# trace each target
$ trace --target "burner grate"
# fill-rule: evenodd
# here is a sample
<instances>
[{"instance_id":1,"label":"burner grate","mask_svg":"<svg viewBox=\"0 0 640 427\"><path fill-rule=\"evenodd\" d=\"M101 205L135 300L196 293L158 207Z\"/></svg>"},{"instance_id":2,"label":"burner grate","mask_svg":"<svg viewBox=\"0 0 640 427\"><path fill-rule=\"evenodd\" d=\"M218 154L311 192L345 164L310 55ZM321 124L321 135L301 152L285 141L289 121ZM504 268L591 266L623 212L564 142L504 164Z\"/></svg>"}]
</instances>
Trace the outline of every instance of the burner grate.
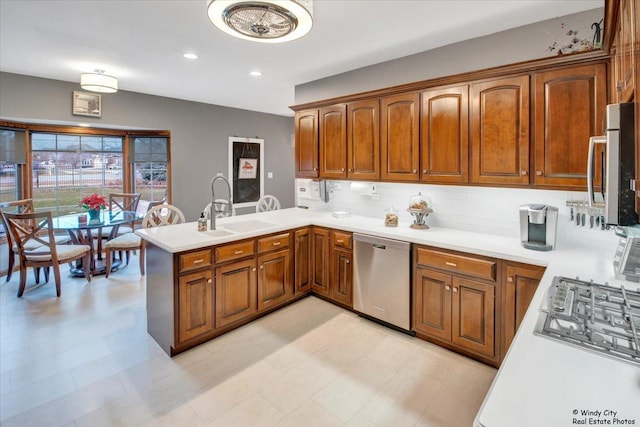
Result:
<instances>
[{"instance_id":1,"label":"burner grate","mask_svg":"<svg viewBox=\"0 0 640 427\"><path fill-rule=\"evenodd\" d=\"M640 340L638 334L640 327L640 292L604 285L561 277L555 277L547 296L551 309L543 309L535 329L534 333L557 340L610 357L622 360L640 366Z\"/></svg>"}]
</instances>

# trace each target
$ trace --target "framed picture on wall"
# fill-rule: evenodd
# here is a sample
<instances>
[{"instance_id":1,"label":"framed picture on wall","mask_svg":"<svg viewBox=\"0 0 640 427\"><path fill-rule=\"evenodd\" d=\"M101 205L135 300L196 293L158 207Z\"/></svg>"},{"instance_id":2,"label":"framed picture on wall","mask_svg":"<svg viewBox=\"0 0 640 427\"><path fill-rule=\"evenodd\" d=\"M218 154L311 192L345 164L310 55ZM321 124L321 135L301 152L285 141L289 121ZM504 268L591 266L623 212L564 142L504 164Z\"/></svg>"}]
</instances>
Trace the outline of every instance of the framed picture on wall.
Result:
<instances>
[{"instance_id":1,"label":"framed picture on wall","mask_svg":"<svg viewBox=\"0 0 640 427\"><path fill-rule=\"evenodd\" d=\"M72 110L72 114L75 115L87 116L101 118L101 95L97 94L77 91L73 91Z\"/></svg>"}]
</instances>

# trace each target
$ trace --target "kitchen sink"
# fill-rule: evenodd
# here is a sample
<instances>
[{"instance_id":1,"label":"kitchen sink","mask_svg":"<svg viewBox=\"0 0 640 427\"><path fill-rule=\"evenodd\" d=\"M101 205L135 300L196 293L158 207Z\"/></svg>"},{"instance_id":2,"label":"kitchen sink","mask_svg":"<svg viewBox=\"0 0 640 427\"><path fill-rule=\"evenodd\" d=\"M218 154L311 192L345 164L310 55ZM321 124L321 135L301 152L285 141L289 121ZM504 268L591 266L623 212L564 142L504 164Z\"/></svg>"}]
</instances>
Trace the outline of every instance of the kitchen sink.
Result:
<instances>
[{"instance_id":1,"label":"kitchen sink","mask_svg":"<svg viewBox=\"0 0 640 427\"><path fill-rule=\"evenodd\" d=\"M212 237L222 237L232 235L237 233L224 229L217 229L215 230L208 230L201 233L208 235Z\"/></svg>"},{"instance_id":2,"label":"kitchen sink","mask_svg":"<svg viewBox=\"0 0 640 427\"><path fill-rule=\"evenodd\" d=\"M247 232L251 232L260 230L275 226L275 224L269 222L257 220L250 220L248 221L236 222L225 224L220 226L225 230L229 230L240 233Z\"/></svg>"}]
</instances>

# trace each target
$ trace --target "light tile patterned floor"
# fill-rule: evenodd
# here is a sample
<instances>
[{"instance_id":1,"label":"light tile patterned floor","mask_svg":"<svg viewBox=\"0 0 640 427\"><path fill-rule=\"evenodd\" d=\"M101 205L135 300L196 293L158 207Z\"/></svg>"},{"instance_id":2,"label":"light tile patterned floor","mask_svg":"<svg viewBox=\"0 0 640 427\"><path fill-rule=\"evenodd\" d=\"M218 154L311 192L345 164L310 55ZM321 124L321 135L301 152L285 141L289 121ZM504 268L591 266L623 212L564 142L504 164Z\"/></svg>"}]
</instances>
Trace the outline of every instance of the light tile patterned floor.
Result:
<instances>
[{"instance_id":1,"label":"light tile patterned floor","mask_svg":"<svg viewBox=\"0 0 640 427\"><path fill-rule=\"evenodd\" d=\"M145 280L140 278L135 257L129 266L107 278L96 276L92 282L65 277L61 298L56 298L53 283L27 290L22 298L16 298L18 275L0 287L0 423L3 427L24 426L179 426L192 427L315 426L320 427L343 426L470 426L495 374L494 369L415 338L387 329L312 296L173 358L169 358L146 332Z\"/></svg>"}]
</instances>

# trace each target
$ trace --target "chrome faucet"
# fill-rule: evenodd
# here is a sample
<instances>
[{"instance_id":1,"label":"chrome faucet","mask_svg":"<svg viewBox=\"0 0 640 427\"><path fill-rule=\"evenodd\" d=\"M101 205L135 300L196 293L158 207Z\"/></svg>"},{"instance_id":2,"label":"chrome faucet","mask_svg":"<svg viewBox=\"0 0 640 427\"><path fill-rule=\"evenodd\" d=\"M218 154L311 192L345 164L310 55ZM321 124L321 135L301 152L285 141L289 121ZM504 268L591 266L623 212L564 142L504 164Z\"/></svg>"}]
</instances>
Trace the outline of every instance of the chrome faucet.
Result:
<instances>
[{"instance_id":1,"label":"chrome faucet","mask_svg":"<svg viewBox=\"0 0 640 427\"><path fill-rule=\"evenodd\" d=\"M224 206L223 212L231 212L232 206L232 199L230 185L229 181L222 175L218 175L212 179L211 184L211 198L210 217L210 230L216 230L216 213L217 215L216 203ZM226 184L228 196L228 199L216 199L215 195L215 191L214 184L218 179L222 179Z\"/></svg>"}]
</instances>

